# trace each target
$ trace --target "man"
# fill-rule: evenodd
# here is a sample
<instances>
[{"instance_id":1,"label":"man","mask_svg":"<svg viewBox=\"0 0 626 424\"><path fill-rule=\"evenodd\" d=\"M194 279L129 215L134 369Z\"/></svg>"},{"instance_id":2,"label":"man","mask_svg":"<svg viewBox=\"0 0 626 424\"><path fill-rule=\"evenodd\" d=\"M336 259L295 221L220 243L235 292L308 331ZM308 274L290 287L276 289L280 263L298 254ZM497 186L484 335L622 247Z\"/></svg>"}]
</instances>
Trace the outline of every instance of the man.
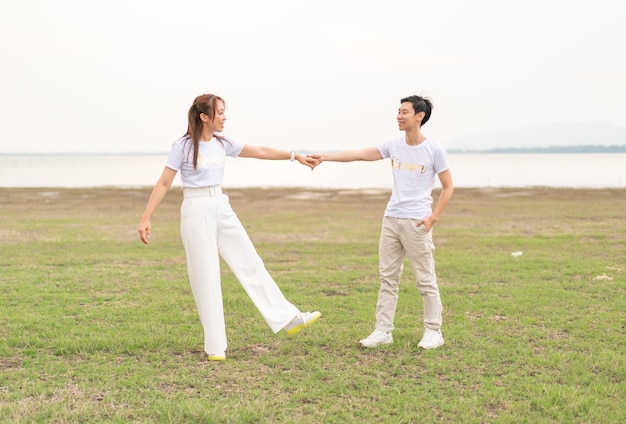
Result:
<instances>
[{"instance_id":1,"label":"man","mask_svg":"<svg viewBox=\"0 0 626 424\"><path fill-rule=\"evenodd\" d=\"M424 317L424 334L418 346L424 349L433 349L444 345L444 340L441 332L442 320L442 306L435 271L432 229L453 195L453 184L446 151L442 146L423 135L421 129L431 116L432 103L429 99L414 95L402 99L397 118L399 128L405 135L372 147L356 150L310 155L320 163L324 161L348 162L355 161L374 161L390 157L394 181L392 193L384 214L379 245L379 260L380 286L376 311L376 329L366 338L359 341L362 346L369 347L393 343L392 330L397 305L399 285L404 260L407 256L416 277L416 286L423 299ZM432 195L436 175L443 187L434 209Z\"/></svg>"}]
</instances>

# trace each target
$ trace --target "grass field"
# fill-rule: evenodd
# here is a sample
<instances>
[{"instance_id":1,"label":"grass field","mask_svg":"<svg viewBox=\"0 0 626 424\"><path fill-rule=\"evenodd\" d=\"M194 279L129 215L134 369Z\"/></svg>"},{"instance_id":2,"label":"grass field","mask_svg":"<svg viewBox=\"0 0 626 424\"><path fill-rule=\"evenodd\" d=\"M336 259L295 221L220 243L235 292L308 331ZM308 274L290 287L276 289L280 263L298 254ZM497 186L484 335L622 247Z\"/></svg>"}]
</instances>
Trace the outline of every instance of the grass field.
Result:
<instances>
[{"instance_id":1,"label":"grass field","mask_svg":"<svg viewBox=\"0 0 626 424\"><path fill-rule=\"evenodd\" d=\"M413 284L410 267L405 267L392 345L364 351L357 342L373 330L377 289L377 247L381 218L389 192L280 189L227 189L234 207L270 271L289 300L304 310L322 310L318 323L293 337L271 332L227 267L222 268L229 349L225 363L206 362L202 350L203 336L186 276L185 259L178 232L181 191L173 189L152 219L153 231L150 246L141 245L135 232L150 189L0 189L0 423L396 423L451 422L472 423L626 423L626 190L531 189L459 189L434 231L438 277L444 305L444 347L429 352L416 348L422 332L421 300Z\"/></svg>"}]
</instances>

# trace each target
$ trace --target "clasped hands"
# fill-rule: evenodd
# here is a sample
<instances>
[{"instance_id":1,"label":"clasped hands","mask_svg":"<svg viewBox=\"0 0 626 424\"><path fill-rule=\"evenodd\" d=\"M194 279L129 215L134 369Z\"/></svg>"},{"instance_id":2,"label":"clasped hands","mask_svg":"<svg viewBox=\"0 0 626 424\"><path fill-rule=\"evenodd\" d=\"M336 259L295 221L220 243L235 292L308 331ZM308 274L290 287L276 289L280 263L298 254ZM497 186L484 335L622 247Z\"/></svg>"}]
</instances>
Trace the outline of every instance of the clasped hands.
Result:
<instances>
[{"instance_id":1,"label":"clasped hands","mask_svg":"<svg viewBox=\"0 0 626 424\"><path fill-rule=\"evenodd\" d=\"M319 154L307 154L300 163L307 166L313 170L320 164L324 161L324 159L323 155Z\"/></svg>"}]
</instances>

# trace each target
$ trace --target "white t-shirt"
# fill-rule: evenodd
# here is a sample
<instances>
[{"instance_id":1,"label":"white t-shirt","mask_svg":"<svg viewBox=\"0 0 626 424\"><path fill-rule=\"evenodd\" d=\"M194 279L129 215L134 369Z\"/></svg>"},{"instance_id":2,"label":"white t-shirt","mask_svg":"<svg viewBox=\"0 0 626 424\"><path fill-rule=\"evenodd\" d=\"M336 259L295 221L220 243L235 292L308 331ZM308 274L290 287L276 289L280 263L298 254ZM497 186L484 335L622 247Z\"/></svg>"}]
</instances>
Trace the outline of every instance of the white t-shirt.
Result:
<instances>
[{"instance_id":1,"label":"white t-shirt","mask_svg":"<svg viewBox=\"0 0 626 424\"><path fill-rule=\"evenodd\" d=\"M382 157L391 159L392 171L394 180L392 192L384 215L389 217L422 219L432 215L432 192L437 174L449 169L447 153L442 145L428 139L415 146L408 145L405 140L405 135L377 145Z\"/></svg>"},{"instance_id":2,"label":"white t-shirt","mask_svg":"<svg viewBox=\"0 0 626 424\"><path fill-rule=\"evenodd\" d=\"M184 188L198 188L223 184L224 173L225 156L238 157L245 145L232 138L219 133L220 141L215 136L208 142L200 141L197 162L197 168L194 170L193 159L193 142L190 136L184 136L174 142L170 151L166 164L167 167L175 171L180 171L182 186Z\"/></svg>"}]
</instances>

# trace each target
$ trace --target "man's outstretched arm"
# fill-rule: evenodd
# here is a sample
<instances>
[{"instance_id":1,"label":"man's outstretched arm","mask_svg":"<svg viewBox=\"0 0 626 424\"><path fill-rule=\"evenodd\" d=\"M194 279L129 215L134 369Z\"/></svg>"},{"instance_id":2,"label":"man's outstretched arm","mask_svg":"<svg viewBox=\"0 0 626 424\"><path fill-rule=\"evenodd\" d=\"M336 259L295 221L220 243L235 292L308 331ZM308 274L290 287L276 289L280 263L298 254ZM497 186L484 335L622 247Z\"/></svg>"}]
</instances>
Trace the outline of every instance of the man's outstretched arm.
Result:
<instances>
[{"instance_id":1,"label":"man's outstretched arm","mask_svg":"<svg viewBox=\"0 0 626 424\"><path fill-rule=\"evenodd\" d=\"M318 160L318 165L324 161L346 162L359 161L374 161L384 159L376 146L362 149L342 151L338 152L320 153L313 154L308 156Z\"/></svg>"}]
</instances>

